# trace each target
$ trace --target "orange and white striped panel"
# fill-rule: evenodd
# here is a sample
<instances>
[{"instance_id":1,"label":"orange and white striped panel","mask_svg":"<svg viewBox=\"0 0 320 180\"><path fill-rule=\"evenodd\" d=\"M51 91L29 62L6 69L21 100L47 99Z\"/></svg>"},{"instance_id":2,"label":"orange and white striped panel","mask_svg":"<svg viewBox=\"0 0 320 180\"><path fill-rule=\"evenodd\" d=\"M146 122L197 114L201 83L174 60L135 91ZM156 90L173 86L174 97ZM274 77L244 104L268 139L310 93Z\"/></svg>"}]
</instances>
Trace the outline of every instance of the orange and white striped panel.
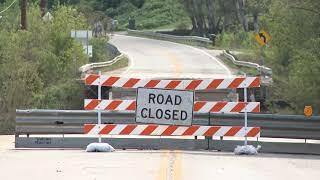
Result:
<instances>
[{"instance_id":1,"label":"orange and white striped panel","mask_svg":"<svg viewBox=\"0 0 320 180\"><path fill-rule=\"evenodd\" d=\"M84 134L95 135L134 135L157 136L204 136L211 137L215 136L219 137L223 136L236 137L260 137L260 127L247 127L247 131L245 131L245 127L235 126L196 126L198 125L189 126L162 125L151 124L147 125L127 124L105 124L101 125L93 124L84 124Z\"/></svg>"},{"instance_id":2,"label":"orange and white striped panel","mask_svg":"<svg viewBox=\"0 0 320 180\"><path fill-rule=\"evenodd\" d=\"M250 102L246 103L242 102L223 102L225 101L217 102L196 101L194 104L194 112L205 113L211 112L216 113L229 113L244 112L245 110L248 112L260 112L260 103L258 102ZM119 111L135 111L136 109L136 101L134 100L107 100L89 99L85 99L84 104L85 111L86 110L96 110Z\"/></svg>"},{"instance_id":3,"label":"orange and white striped panel","mask_svg":"<svg viewBox=\"0 0 320 180\"><path fill-rule=\"evenodd\" d=\"M246 102L248 103L242 102L227 102L223 101L213 102L200 101L196 101L194 104L194 112L204 113L208 112L217 113L227 113L246 112L252 112L256 113L260 112L260 102Z\"/></svg>"},{"instance_id":4,"label":"orange and white striped panel","mask_svg":"<svg viewBox=\"0 0 320 180\"><path fill-rule=\"evenodd\" d=\"M103 86L113 87L130 88L137 88L141 87L150 88L173 89L186 90L199 90L222 89L232 89L241 88L256 87L260 87L260 79L257 77L239 77L235 78L215 79L207 79L185 80L164 80L148 79L126 78L119 77L113 76L106 76L102 75L102 76L90 74L85 76L85 85L99 85L99 82Z\"/></svg>"}]
</instances>

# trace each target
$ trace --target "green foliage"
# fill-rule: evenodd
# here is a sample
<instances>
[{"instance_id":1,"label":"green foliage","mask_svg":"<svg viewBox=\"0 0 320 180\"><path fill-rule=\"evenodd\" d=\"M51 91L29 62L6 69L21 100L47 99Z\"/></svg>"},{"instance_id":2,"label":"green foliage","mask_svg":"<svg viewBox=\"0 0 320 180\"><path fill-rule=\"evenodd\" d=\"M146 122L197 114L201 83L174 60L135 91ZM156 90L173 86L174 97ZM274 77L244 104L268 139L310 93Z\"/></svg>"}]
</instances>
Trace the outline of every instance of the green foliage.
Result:
<instances>
[{"instance_id":1,"label":"green foliage","mask_svg":"<svg viewBox=\"0 0 320 180\"><path fill-rule=\"evenodd\" d=\"M104 38L93 38L90 42L93 48L93 56L94 57L90 58L90 62L104 62L110 60L114 58L110 53L109 55L109 50L107 48L107 44L108 40Z\"/></svg>"},{"instance_id":2,"label":"green foliage","mask_svg":"<svg viewBox=\"0 0 320 180\"><path fill-rule=\"evenodd\" d=\"M254 52L245 52L238 54L236 54L236 58L241 61L246 61L255 63L260 64L260 56L259 52L258 52L252 51Z\"/></svg>"},{"instance_id":3,"label":"green foliage","mask_svg":"<svg viewBox=\"0 0 320 180\"><path fill-rule=\"evenodd\" d=\"M12 121L14 120L15 109L38 108L69 109L80 109L82 89L80 83L76 82L79 77L78 70L79 66L88 62L88 58L83 54L82 45L73 40L70 36L71 29L79 29L86 28L85 18L74 9L66 6L58 6L54 8L52 12L54 18L51 22L46 22L42 20L38 6L29 4L28 11L28 31L23 31L19 30L19 19L10 16L14 14L18 14L19 8L10 9L1 23L0 30L0 120L1 124L13 125Z\"/></svg>"},{"instance_id":4,"label":"green foliage","mask_svg":"<svg viewBox=\"0 0 320 180\"><path fill-rule=\"evenodd\" d=\"M272 5L272 0L246 0L246 11L252 13L265 13L269 11L270 7L271 3Z\"/></svg>"},{"instance_id":5,"label":"green foliage","mask_svg":"<svg viewBox=\"0 0 320 180\"><path fill-rule=\"evenodd\" d=\"M157 28L167 26L174 28L175 24L183 22L189 24L191 23L186 13L183 8L183 5L176 0L89 0L87 1L82 1L76 6L89 17L94 16L98 16L98 12L99 12L117 20L118 20L118 24L117 28L121 30L125 30L128 26L129 17L135 18L137 27L139 29L144 29Z\"/></svg>"},{"instance_id":6,"label":"green foliage","mask_svg":"<svg viewBox=\"0 0 320 180\"><path fill-rule=\"evenodd\" d=\"M184 22L181 22L177 24L176 23L175 30L179 31L186 30L190 29L189 28L189 25L188 24Z\"/></svg>"},{"instance_id":7,"label":"green foliage","mask_svg":"<svg viewBox=\"0 0 320 180\"><path fill-rule=\"evenodd\" d=\"M269 24L270 31L273 36L270 52L268 58L272 65L273 71L275 75L275 85L276 87L273 93L275 99L282 99L290 103L296 113L302 114L304 105L312 105L316 113L319 113L320 103L320 78L320 55L319 51L320 45L320 23L319 21L320 15L319 11L313 11L320 8L320 1L315 1L309 0L305 1L299 0L273 1L270 15L271 15L273 19Z\"/></svg>"},{"instance_id":8,"label":"green foliage","mask_svg":"<svg viewBox=\"0 0 320 180\"><path fill-rule=\"evenodd\" d=\"M49 86L46 90L45 92L37 94L34 97L34 104L35 104L37 108L46 109L82 109L83 105L84 93L85 86L80 82L82 81L76 81L73 79L68 79L58 82L53 86Z\"/></svg>"},{"instance_id":9,"label":"green foliage","mask_svg":"<svg viewBox=\"0 0 320 180\"><path fill-rule=\"evenodd\" d=\"M265 64L273 69L273 77L274 83L271 89L271 97L270 101L283 101L289 104L294 113L302 114L305 105L312 105L314 109L315 114L318 114L320 109L320 88L319 84L320 70L320 55L319 51L320 45L320 21L319 23L320 13L317 11L320 7L320 1L306 0L290 0L278 1L262 0L258 1L251 0L247 1L246 13L259 13L259 27L271 33L272 39L268 47L263 47L263 56L266 60ZM247 60L259 63L260 48L255 41L253 32L249 32L239 31L240 26L235 26L227 31L225 31L217 36L217 46L229 49L248 49L256 54L252 60ZM275 112L283 112L278 107ZM249 57L242 57L243 61Z\"/></svg>"},{"instance_id":10,"label":"green foliage","mask_svg":"<svg viewBox=\"0 0 320 180\"><path fill-rule=\"evenodd\" d=\"M252 32L238 31L233 33L229 32L224 32L220 34L215 38L217 38L216 42L216 46L223 48L232 49L247 49L254 48L258 45L257 44L254 38L254 34Z\"/></svg>"},{"instance_id":11,"label":"green foliage","mask_svg":"<svg viewBox=\"0 0 320 180\"><path fill-rule=\"evenodd\" d=\"M134 6L129 2L121 3L117 10L119 12L115 17L119 22L119 26L122 30L122 28L127 28L129 16L135 18L137 27L139 29L150 29L165 26L172 24L172 25L176 24L180 22L189 22L188 18L182 8L181 4L174 0L166 0L162 1L158 0L146 0L141 8Z\"/></svg>"}]
</instances>

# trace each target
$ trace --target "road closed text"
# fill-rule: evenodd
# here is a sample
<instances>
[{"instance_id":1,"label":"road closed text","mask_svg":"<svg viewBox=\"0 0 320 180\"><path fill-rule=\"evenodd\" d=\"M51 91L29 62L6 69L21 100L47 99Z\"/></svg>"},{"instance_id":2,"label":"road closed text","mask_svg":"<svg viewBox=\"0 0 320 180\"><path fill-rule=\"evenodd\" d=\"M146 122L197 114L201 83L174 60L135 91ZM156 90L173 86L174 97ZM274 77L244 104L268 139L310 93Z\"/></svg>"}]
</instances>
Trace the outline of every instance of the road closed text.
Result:
<instances>
[{"instance_id":1,"label":"road closed text","mask_svg":"<svg viewBox=\"0 0 320 180\"><path fill-rule=\"evenodd\" d=\"M193 92L187 91L166 90L160 89L152 89L138 88L137 102L136 119L137 122L150 123L166 124L185 125L190 125L193 117L193 112L192 114L193 106L194 96Z\"/></svg>"},{"instance_id":2,"label":"road closed text","mask_svg":"<svg viewBox=\"0 0 320 180\"><path fill-rule=\"evenodd\" d=\"M180 120L184 121L184 120L188 119L188 114L185 110L181 110L173 109L175 110L169 109L158 109L146 108L142 108L141 113L141 117L145 118L171 120L169 119L176 120ZM177 106L181 105L182 101L182 97L178 95L173 96L169 94L170 95L157 94L157 95L153 93L149 93L148 102L150 104L166 105Z\"/></svg>"}]
</instances>

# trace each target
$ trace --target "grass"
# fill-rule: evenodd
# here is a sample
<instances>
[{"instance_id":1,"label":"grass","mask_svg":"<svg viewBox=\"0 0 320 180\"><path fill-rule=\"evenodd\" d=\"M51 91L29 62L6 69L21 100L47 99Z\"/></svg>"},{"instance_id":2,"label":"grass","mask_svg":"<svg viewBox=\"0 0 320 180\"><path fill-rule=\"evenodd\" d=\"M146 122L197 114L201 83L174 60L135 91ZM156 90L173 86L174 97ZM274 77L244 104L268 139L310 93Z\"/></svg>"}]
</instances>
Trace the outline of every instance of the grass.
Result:
<instances>
[{"instance_id":1,"label":"grass","mask_svg":"<svg viewBox=\"0 0 320 180\"><path fill-rule=\"evenodd\" d=\"M260 64L260 57L253 53L241 53L243 52L237 54L233 54L237 60L242 61L252 62L255 63Z\"/></svg>"}]
</instances>

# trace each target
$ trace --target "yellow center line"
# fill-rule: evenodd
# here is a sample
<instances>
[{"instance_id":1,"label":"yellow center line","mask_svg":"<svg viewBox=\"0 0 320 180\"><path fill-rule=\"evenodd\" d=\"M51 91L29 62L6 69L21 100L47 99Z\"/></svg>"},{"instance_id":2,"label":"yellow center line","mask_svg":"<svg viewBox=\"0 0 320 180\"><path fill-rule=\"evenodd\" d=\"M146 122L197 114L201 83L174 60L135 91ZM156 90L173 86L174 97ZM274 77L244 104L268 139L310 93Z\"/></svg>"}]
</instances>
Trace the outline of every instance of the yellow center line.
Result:
<instances>
[{"instance_id":1,"label":"yellow center line","mask_svg":"<svg viewBox=\"0 0 320 180\"><path fill-rule=\"evenodd\" d=\"M175 158L173 168L173 179L176 180L182 180L182 170L181 163L182 165L181 161L182 157L181 152L175 152Z\"/></svg>"},{"instance_id":2,"label":"yellow center line","mask_svg":"<svg viewBox=\"0 0 320 180\"><path fill-rule=\"evenodd\" d=\"M157 180L166 180L167 178L167 173L168 175L167 170L168 170L167 166L169 161L169 152L166 152L161 155L161 159L160 168L158 173Z\"/></svg>"},{"instance_id":3,"label":"yellow center line","mask_svg":"<svg viewBox=\"0 0 320 180\"><path fill-rule=\"evenodd\" d=\"M177 151L172 151L174 152L166 152L163 154L162 155L160 167L157 178L157 180L181 180L182 178L182 174L181 161L182 157L181 152Z\"/></svg>"},{"instance_id":4,"label":"yellow center line","mask_svg":"<svg viewBox=\"0 0 320 180\"><path fill-rule=\"evenodd\" d=\"M168 52L167 51L167 56L171 63L174 65L175 75L175 76L179 77L182 72L182 65L179 61L179 60L175 54Z\"/></svg>"}]
</instances>

